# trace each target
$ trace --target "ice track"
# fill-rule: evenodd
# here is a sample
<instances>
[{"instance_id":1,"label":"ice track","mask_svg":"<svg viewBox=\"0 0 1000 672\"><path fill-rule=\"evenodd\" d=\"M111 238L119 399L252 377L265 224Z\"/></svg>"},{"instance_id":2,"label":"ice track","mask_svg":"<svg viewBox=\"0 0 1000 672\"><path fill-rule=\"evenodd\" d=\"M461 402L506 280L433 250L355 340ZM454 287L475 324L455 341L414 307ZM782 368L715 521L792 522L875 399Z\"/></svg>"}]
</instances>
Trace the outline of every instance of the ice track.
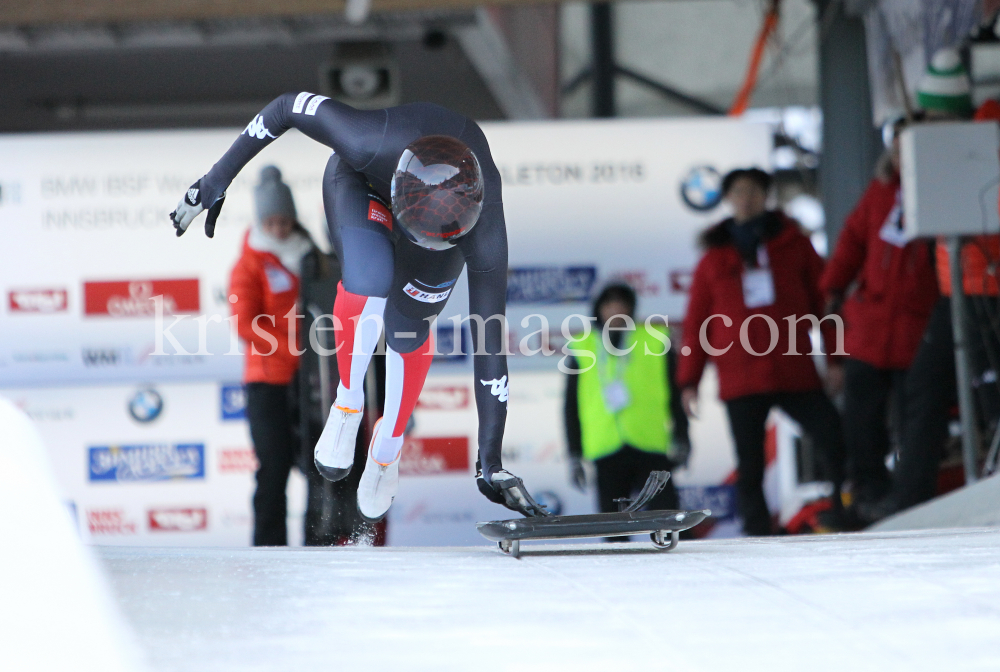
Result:
<instances>
[{"instance_id":1,"label":"ice track","mask_svg":"<svg viewBox=\"0 0 1000 672\"><path fill-rule=\"evenodd\" d=\"M131 622L154 671L465 670L748 670L787 671L1000 670L1000 529L920 532L686 542L670 553L657 553L648 545L524 546L522 560L501 555L495 548L173 549L104 547L98 551L127 620Z\"/></svg>"}]
</instances>

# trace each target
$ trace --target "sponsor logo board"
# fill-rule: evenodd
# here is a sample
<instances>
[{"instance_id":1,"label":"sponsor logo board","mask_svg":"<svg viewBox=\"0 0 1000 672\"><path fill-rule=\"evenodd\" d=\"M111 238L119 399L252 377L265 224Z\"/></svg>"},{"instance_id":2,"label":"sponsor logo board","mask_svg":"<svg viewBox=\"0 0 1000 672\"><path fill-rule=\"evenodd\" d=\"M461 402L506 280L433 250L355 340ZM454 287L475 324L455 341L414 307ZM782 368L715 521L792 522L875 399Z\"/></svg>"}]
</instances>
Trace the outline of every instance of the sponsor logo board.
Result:
<instances>
[{"instance_id":1,"label":"sponsor logo board","mask_svg":"<svg viewBox=\"0 0 1000 672\"><path fill-rule=\"evenodd\" d=\"M689 270L671 270L668 274L668 281L671 293L688 293L692 284L693 272Z\"/></svg>"},{"instance_id":2,"label":"sponsor logo board","mask_svg":"<svg viewBox=\"0 0 1000 672\"><path fill-rule=\"evenodd\" d=\"M46 406L29 403L27 400L22 399L15 401L15 405L23 411L33 422L60 422L73 420L75 415L72 407L68 406Z\"/></svg>"},{"instance_id":3,"label":"sponsor logo board","mask_svg":"<svg viewBox=\"0 0 1000 672\"><path fill-rule=\"evenodd\" d=\"M161 415L164 406L163 397L154 389L148 388L137 391L130 399L127 406L129 414L136 421L143 424L153 422Z\"/></svg>"},{"instance_id":4,"label":"sponsor logo board","mask_svg":"<svg viewBox=\"0 0 1000 672\"><path fill-rule=\"evenodd\" d=\"M692 167L682 179L680 186L680 194L683 201L688 207L697 212L706 212L718 206L722 199L722 176L714 167L706 165Z\"/></svg>"},{"instance_id":5,"label":"sponsor logo board","mask_svg":"<svg viewBox=\"0 0 1000 672\"><path fill-rule=\"evenodd\" d=\"M176 479L203 479L205 475L205 449L203 443L179 443L177 444L155 444L96 446L89 448L88 477L91 482L139 482L160 481Z\"/></svg>"},{"instance_id":6,"label":"sponsor logo board","mask_svg":"<svg viewBox=\"0 0 1000 672\"><path fill-rule=\"evenodd\" d=\"M8 305L10 313L33 313L48 314L66 312L68 305L68 292L64 289L23 289L21 290L13 290L8 293Z\"/></svg>"},{"instance_id":7,"label":"sponsor logo board","mask_svg":"<svg viewBox=\"0 0 1000 672\"><path fill-rule=\"evenodd\" d=\"M133 535L138 533L138 526L135 521L129 518L123 509L117 508L107 508L105 509L87 509L86 514L86 519L89 532L93 535Z\"/></svg>"},{"instance_id":8,"label":"sponsor logo board","mask_svg":"<svg viewBox=\"0 0 1000 672\"><path fill-rule=\"evenodd\" d=\"M190 532L207 530L207 509L202 507L192 508L155 508L147 511L149 531L178 532Z\"/></svg>"},{"instance_id":9,"label":"sponsor logo board","mask_svg":"<svg viewBox=\"0 0 1000 672\"><path fill-rule=\"evenodd\" d=\"M57 351L38 351L36 352L15 352L11 354L11 361L18 364L40 364L65 363L70 361L69 353Z\"/></svg>"},{"instance_id":10,"label":"sponsor logo board","mask_svg":"<svg viewBox=\"0 0 1000 672\"><path fill-rule=\"evenodd\" d=\"M400 457L400 475L418 475L439 474L449 472L468 472L470 463L469 458L469 437L440 437L410 438L406 440Z\"/></svg>"},{"instance_id":11,"label":"sponsor logo board","mask_svg":"<svg viewBox=\"0 0 1000 672\"><path fill-rule=\"evenodd\" d=\"M118 366L132 363L133 358L131 348L127 347L85 347L81 349L81 357L83 365L89 368Z\"/></svg>"},{"instance_id":12,"label":"sponsor logo board","mask_svg":"<svg viewBox=\"0 0 1000 672\"><path fill-rule=\"evenodd\" d=\"M417 409L448 411L468 408L471 395L469 389L463 386L425 386L418 397Z\"/></svg>"},{"instance_id":13,"label":"sponsor logo board","mask_svg":"<svg viewBox=\"0 0 1000 672\"><path fill-rule=\"evenodd\" d=\"M84 315L91 316L131 317L155 317L155 306L154 297L162 297L163 311L165 315L188 313L198 313L200 309L199 282L197 278L185 279L135 280L127 281L92 281L84 283Z\"/></svg>"},{"instance_id":14,"label":"sponsor logo board","mask_svg":"<svg viewBox=\"0 0 1000 672\"><path fill-rule=\"evenodd\" d=\"M629 270L615 273L609 279L609 281L626 283L635 290L638 296L643 297L650 297L659 296L661 292L661 286L650 278L645 270Z\"/></svg>"},{"instance_id":15,"label":"sponsor logo board","mask_svg":"<svg viewBox=\"0 0 1000 672\"><path fill-rule=\"evenodd\" d=\"M222 448L217 452L218 468L218 472L227 474L238 473L255 473L259 465L255 452L250 448Z\"/></svg>"},{"instance_id":16,"label":"sponsor logo board","mask_svg":"<svg viewBox=\"0 0 1000 672\"><path fill-rule=\"evenodd\" d=\"M721 520L726 520L734 518L736 514L735 486L722 484L724 485L679 487L678 492L681 508L685 510L699 510L708 509L712 511L712 517Z\"/></svg>"},{"instance_id":17,"label":"sponsor logo board","mask_svg":"<svg viewBox=\"0 0 1000 672\"><path fill-rule=\"evenodd\" d=\"M226 421L235 420L245 420L246 416L246 394L245 387L241 384L223 384L220 389L221 415L222 420Z\"/></svg>"},{"instance_id":18,"label":"sponsor logo board","mask_svg":"<svg viewBox=\"0 0 1000 672\"><path fill-rule=\"evenodd\" d=\"M17 204L21 202L21 184L13 182L4 182L0 184L0 206L7 205Z\"/></svg>"},{"instance_id":19,"label":"sponsor logo board","mask_svg":"<svg viewBox=\"0 0 1000 672\"><path fill-rule=\"evenodd\" d=\"M576 267L516 267L508 270L507 303L550 303L588 301L597 277L597 268L593 266L580 266Z\"/></svg>"}]
</instances>

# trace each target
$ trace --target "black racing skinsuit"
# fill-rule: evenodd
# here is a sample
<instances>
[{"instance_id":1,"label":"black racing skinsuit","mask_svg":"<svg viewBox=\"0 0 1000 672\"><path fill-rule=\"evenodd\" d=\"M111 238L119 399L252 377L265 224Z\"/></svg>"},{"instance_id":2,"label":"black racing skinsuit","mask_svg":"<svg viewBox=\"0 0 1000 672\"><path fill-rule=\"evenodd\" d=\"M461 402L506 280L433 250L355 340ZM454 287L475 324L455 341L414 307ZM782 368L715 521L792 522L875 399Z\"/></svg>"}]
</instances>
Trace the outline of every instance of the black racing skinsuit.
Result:
<instances>
[{"instance_id":1,"label":"black racing skinsuit","mask_svg":"<svg viewBox=\"0 0 1000 672\"><path fill-rule=\"evenodd\" d=\"M201 203L208 209L222 194L247 162L291 127L334 150L323 179L324 202L331 236L342 264L344 289L358 295L386 297L385 326L388 345L400 353L412 352L426 340L430 325L426 318L439 314L447 299L427 303L427 295L448 291L467 264L470 315L486 321L482 335L476 319L470 320L474 358L475 391L479 420L479 453L486 482L501 468L501 447L506 416L507 368L503 324L490 316L505 316L508 252L499 173L482 130L472 120L435 104L419 103L365 112L330 99L304 92L284 94L265 107L201 181ZM390 204L390 182L402 152L412 141L427 135L447 135L461 140L476 154L483 173L485 190L482 211L475 227L450 250L432 251L413 244L398 231L370 218L371 203Z\"/></svg>"}]
</instances>

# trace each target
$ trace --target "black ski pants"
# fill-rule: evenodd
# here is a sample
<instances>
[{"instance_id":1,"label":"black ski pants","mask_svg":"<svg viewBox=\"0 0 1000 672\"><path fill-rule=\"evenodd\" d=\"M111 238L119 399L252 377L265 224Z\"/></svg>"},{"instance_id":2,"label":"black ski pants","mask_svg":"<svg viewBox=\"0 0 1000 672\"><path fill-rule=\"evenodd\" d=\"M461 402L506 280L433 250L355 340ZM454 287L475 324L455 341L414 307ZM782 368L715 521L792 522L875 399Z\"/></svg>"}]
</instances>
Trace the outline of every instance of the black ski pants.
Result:
<instances>
[{"instance_id":1,"label":"black ski pants","mask_svg":"<svg viewBox=\"0 0 1000 672\"><path fill-rule=\"evenodd\" d=\"M904 387L907 373L906 369L882 369L857 359L847 358L843 363L845 375L843 429L849 477L851 481L854 502L875 501L889 493L892 480L884 462L892 447L890 427L901 428L904 408ZM890 423L890 408L893 416Z\"/></svg>"},{"instance_id":2,"label":"black ski pants","mask_svg":"<svg viewBox=\"0 0 1000 672\"><path fill-rule=\"evenodd\" d=\"M922 341L907 376L905 388L905 412L899 456L893 475L892 497L897 508L907 508L923 502L935 496L938 469L947 439L951 407L957 403L957 389L953 329L951 315L951 299L946 297L939 300L932 313ZM995 363L1000 347L989 320L989 312L997 313L997 297L967 296L966 302L968 354L973 376L974 398L977 402L977 419L982 427L991 429L1000 415Z\"/></svg>"},{"instance_id":3,"label":"black ski pants","mask_svg":"<svg viewBox=\"0 0 1000 672\"><path fill-rule=\"evenodd\" d=\"M928 323L923 339L911 365L905 389L905 413L899 457L894 470L892 495L896 508L907 508L932 498L936 492L937 472L947 438L950 409L957 399L954 342L952 327L950 298L942 298L936 304Z\"/></svg>"},{"instance_id":4,"label":"black ski pants","mask_svg":"<svg viewBox=\"0 0 1000 672\"><path fill-rule=\"evenodd\" d=\"M837 497L843 481L844 461L844 447L839 413L823 391L815 390L807 392L784 392L748 395L725 401L738 458L737 502L746 534L754 537L772 534L771 518L763 492L763 481L765 469L765 423L771 408L778 407L798 423L811 439L825 468L826 477L834 483Z\"/></svg>"}]
</instances>

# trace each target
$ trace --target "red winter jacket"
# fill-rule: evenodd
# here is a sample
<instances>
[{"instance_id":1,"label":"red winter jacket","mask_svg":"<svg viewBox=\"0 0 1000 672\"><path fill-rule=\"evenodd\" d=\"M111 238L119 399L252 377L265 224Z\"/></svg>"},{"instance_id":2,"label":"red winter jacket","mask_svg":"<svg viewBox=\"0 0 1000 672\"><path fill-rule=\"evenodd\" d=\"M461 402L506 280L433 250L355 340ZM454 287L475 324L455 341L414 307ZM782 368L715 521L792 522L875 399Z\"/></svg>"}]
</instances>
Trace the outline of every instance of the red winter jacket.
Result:
<instances>
[{"instance_id":1,"label":"red winter jacket","mask_svg":"<svg viewBox=\"0 0 1000 672\"><path fill-rule=\"evenodd\" d=\"M845 349L849 356L881 369L908 369L917 350L938 293L930 242L918 239L902 246L891 243L899 232L899 176L889 180L873 179L852 213L847 218L833 255L822 277L821 286L826 295L841 295L856 280L857 286L844 303L842 313L845 325Z\"/></svg>"},{"instance_id":2,"label":"red winter jacket","mask_svg":"<svg viewBox=\"0 0 1000 672\"><path fill-rule=\"evenodd\" d=\"M694 273L683 331L683 343L678 369L678 382L681 388L697 386L709 355L701 345L700 330L707 320L706 341L711 348L722 349L731 344L726 353L711 357L718 369L720 398L724 401L752 394L819 390L822 385L811 356L810 326L807 320L798 322L795 330L797 355L789 354L789 316L801 317L810 314L822 319L824 301L818 285L824 263L795 221L780 213L775 213L762 233L774 284L774 304L751 309L744 305L742 276L745 266L723 222L708 229L701 239L707 248ZM769 316L777 326L776 346L767 353L758 357L743 348L740 335L742 324L752 315ZM746 323L746 342L757 353L767 352L772 339L770 324L760 316ZM831 320L822 323L825 343L833 344ZM725 326L723 318L713 315L723 315L733 320L730 327Z\"/></svg>"},{"instance_id":3,"label":"red winter jacket","mask_svg":"<svg viewBox=\"0 0 1000 672\"><path fill-rule=\"evenodd\" d=\"M246 362L243 382L260 382L286 386L291 381L298 367L298 357L289 349L289 319L285 317L296 305L299 294L299 278L285 268L275 254L255 249L249 246L249 231L245 238L241 257L232 271L229 293L239 298L231 308L238 319L237 330L244 343ZM274 325L269 317L261 317L257 322L257 331L253 330L253 320L259 315L274 316ZM277 348L260 333L269 335L277 344Z\"/></svg>"}]
</instances>

